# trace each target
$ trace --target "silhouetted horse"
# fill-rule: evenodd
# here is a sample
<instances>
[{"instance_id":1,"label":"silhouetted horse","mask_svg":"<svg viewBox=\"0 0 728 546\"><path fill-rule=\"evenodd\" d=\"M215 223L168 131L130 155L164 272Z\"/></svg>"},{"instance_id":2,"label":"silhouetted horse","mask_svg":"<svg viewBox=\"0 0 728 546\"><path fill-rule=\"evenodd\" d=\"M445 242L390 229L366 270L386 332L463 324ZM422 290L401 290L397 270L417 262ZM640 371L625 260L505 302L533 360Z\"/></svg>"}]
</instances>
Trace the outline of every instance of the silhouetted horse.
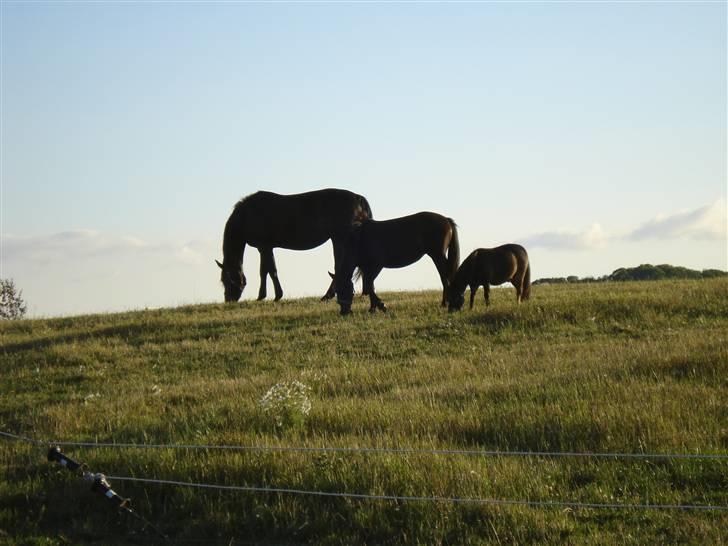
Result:
<instances>
[{"instance_id":1,"label":"silhouetted horse","mask_svg":"<svg viewBox=\"0 0 728 546\"><path fill-rule=\"evenodd\" d=\"M464 302L464 291L469 284L470 290L470 308L472 309L476 292L479 286L483 286L486 305L489 305L489 285L497 285L510 281L516 289L517 302L528 299L530 295L530 266L527 252L522 246L515 244L507 244L489 249L476 249L465 259L455 275L449 287L449 311L461 309Z\"/></svg>"},{"instance_id":2,"label":"silhouetted horse","mask_svg":"<svg viewBox=\"0 0 728 546\"><path fill-rule=\"evenodd\" d=\"M336 273L336 285L342 314L351 313L351 298L353 291L352 276L356 267L360 270L363 282L363 293L370 296L370 312L374 312L377 308L386 312L386 307L374 292L374 281L383 268L400 268L413 264L426 254L433 260L440 276L443 287L442 305L446 305L447 290L451 279L457 270L459 259L459 248L457 228L453 220L432 212L422 212L408 216L384 221L366 220L353 227L350 243L340 272L346 277L339 283L339 272ZM340 287L346 287L346 292L338 292Z\"/></svg>"},{"instance_id":3,"label":"silhouetted horse","mask_svg":"<svg viewBox=\"0 0 728 546\"><path fill-rule=\"evenodd\" d=\"M335 270L340 269L340 256L348 243L353 222L365 220L372 217L371 207L363 196L342 189L326 189L299 194L283 195L265 191L259 191L244 198L236 204L225 226L223 240L223 263L216 261L221 270L221 281L224 285L226 302L238 301L247 282L242 267L245 245L256 247L260 254L260 274L261 282L258 297L259 301L266 297L266 276L270 275L274 285L276 301L280 299L283 293L278 277L273 251L277 247L295 250L305 250L315 248L331 238L334 250Z\"/></svg>"}]
</instances>

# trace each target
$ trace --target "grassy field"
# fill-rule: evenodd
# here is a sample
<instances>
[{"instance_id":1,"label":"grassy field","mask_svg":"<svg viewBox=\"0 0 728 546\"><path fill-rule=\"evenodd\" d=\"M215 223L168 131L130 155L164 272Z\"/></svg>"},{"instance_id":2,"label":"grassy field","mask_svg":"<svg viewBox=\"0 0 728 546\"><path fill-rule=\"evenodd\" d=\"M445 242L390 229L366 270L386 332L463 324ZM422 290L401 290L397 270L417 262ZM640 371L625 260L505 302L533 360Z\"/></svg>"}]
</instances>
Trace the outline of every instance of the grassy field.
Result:
<instances>
[{"instance_id":1,"label":"grassy field","mask_svg":"<svg viewBox=\"0 0 728 546\"><path fill-rule=\"evenodd\" d=\"M517 307L513 290L493 290L488 310L479 296L474 310L449 315L439 307L438 292L381 293L390 310L387 314L367 314L368 302L355 300L353 317L340 318L337 305L314 300L208 305L117 314L0 323L0 430L42 439L93 442L316 447L387 447L547 451L728 454L728 279L709 280L535 286L531 301ZM261 451L63 447L66 454L108 475L203 483L378 495L640 504L728 505L728 460L501 457L421 453ZM113 488L178 544L522 544L527 543L618 544L721 544L728 541L728 511L702 511L511 506L424 500L379 500L258 492L226 491L112 480ZM107 500L89 491L89 485L47 459L44 447L0 438L0 543L37 545L159 543L152 531L115 510ZM282 397L274 406L273 390L301 383L301 399Z\"/></svg>"}]
</instances>

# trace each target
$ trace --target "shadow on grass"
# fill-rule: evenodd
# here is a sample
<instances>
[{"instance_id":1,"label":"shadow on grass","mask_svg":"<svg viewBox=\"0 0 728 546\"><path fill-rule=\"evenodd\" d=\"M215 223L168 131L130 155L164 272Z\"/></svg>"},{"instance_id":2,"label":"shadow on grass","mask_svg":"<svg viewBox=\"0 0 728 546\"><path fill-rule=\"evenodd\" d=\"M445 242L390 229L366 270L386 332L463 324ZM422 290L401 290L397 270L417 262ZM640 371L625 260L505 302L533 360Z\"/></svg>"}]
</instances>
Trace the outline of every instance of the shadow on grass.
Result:
<instances>
[{"instance_id":1,"label":"shadow on grass","mask_svg":"<svg viewBox=\"0 0 728 546\"><path fill-rule=\"evenodd\" d=\"M441 433L445 440L461 445L494 449L529 451L603 451L607 443L608 431L598 423L587 420L573 421L564 421L556 417L545 417L533 422L520 422L505 418L498 422L468 426L444 426Z\"/></svg>"},{"instance_id":2,"label":"shadow on grass","mask_svg":"<svg viewBox=\"0 0 728 546\"><path fill-rule=\"evenodd\" d=\"M465 315L464 319L466 323L484 330L490 334L497 334L505 330L512 328L520 323L520 319L513 310L500 310L490 307L486 309L479 311L475 309L471 311L462 311Z\"/></svg>"},{"instance_id":3,"label":"shadow on grass","mask_svg":"<svg viewBox=\"0 0 728 546\"><path fill-rule=\"evenodd\" d=\"M85 332L46 337L7 345L2 348L2 353L11 354L23 352L27 351L40 350L56 345L75 342L82 342L94 338L107 338L112 337L133 338L140 335L146 329L144 325L139 325L127 324Z\"/></svg>"},{"instance_id":4,"label":"shadow on grass","mask_svg":"<svg viewBox=\"0 0 728 546\"><path fill-rule=\"evenodd\" d=\"M184 340L191 341L221 337L231 326L222 319L203 322L197 322L190 329L182 328L176 328L172 325L164 323L130 323L78 332L40 338L6 345L0 348L0 354L12 354L45 349L52 346L70 343L80 343L94 339L110 339L114 338L122 340L129 345L136 347L149 343L167 343ZM257 326L253 327L249 322L245 327L249 331L261 329Z\"/></svg>"}]
</instances>

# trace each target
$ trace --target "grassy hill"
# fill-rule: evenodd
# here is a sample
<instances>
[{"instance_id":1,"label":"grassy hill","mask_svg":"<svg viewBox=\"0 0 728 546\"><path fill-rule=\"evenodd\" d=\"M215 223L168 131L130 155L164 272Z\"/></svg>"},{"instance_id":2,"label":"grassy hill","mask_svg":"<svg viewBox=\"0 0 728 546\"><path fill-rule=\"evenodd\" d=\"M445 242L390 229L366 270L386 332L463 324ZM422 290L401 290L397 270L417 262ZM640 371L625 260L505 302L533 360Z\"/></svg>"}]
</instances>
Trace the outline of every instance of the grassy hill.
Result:
<instances>
[{"instance_id":1,"label":"grassy hill","mask_svg":"<svg viewBox=\"0 0 728 546\"><path fill-rule=\"evenodd\" d=\"M517 307L512 289L492 291L489 309L479 297L474 310L449 315L439 307L437 292L381 294L390 313L369 315L365 301L356 301L352 317L339 318L337 305L313 300L208 305L129 313L0 323L0 430L42 439L122 443L322 447L402 447L423 449L728 454L728 278L697 280L535 286L531 301ZM553 501L609 504L728 505L728 464L727 460L505 457L415 452L220 450L66 447L64 453L108 475L227 485L375 495ZM475 504L442 500L382 500L191 488L111 479L113 488L178 544L325 544L722 543L727 540L728 512ZM47 461L42 446L0 438L0 543L34 545L157 543L154 533L121 513L69 472ZM300 382L301 400L292 392Z\"/></svg>"}]
</instances>

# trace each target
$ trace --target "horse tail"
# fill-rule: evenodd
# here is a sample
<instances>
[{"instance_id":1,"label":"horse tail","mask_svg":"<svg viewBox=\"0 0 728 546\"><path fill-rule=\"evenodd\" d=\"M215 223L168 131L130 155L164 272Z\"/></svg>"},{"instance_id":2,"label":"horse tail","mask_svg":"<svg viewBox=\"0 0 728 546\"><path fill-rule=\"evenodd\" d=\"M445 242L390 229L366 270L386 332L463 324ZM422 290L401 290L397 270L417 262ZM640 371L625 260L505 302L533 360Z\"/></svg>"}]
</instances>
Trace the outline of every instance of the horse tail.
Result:
<instances>
[{"instance_id":1,"label":"horse tail","mask_svg":"<svg viewBox=\"0 0 728 546\"><path fill-rule=\"evenodd\" d=\"M453 219L448 218L451 228L451 237L448 249L447 261L448 269L448 281L452 282L460 264L460 257L459 240L457 226Z\"/></svg>"},{"instance_id":2,"label":"horse tail","mask_svg":"<svg viewBox=\"0 0 728 546\"><path fill-rule=\"evenodd\" d=\"M332 284L329 290L324 296L321 300L327 299L331 299L335 294L335 286L334 282L336 278L335 275L329 272L329 274L332 280ZM354 271L353 278L353 284L357 283L361 278L363 273L360 267L356 267ZM370 295L369 294L368 290L363 286L362 296Z\"/></svg>"},{"instance_id":3,"label":"horse tail","mask_svg":"<svg viewBox=\"0 0 728 546\"><path fill-rule=\"evenodd\" d=\"M530 296L531 281L530 268L530 262L527 262L524 276L523 281L521 299L524 300L528 300Z\"/></svg>"},{"instance_id":4,"label":"horse tail","mask_svg":"<svg viewBox=\"0 0 728 546\"><path fill-rule=\"evenodd\" d=\"M360 195L359 198L359 203L360 211L354 221L362 221L368 219L373 219L373 214L370 206L366 198Z\"/></svg>"},{"instance_id":5,"label":"horse tail","mask_svg":"<svg viewBox=\"0 0 728 546\"><path fill-rule=\"evenodd\" d=\"M353 280L354 283L358 282L361 279L362 275L362 271L360 267L356 267L354 271ZM368 292L365 291L364 286L363 288L363 295L368 295Z\"/></svg>"}]
</instances>

